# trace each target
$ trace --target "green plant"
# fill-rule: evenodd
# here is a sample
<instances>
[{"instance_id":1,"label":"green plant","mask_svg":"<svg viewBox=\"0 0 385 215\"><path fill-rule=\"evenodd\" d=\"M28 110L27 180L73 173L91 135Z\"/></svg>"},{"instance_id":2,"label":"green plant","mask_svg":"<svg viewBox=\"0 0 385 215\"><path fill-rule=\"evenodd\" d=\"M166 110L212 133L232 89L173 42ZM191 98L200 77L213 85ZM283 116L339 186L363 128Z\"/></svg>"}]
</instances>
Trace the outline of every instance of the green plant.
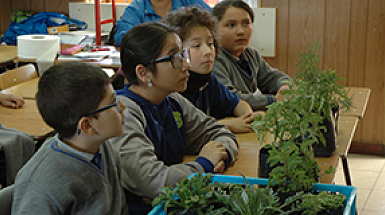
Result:
<instances>
[{"instance_id":1,"label":"green plant","mask_svg":"<svg viewBox=\"0 0 385 215\"><path fill-rule=\"evenodd\" d=\"M283 211L283 208L290 204L292 202L281 205L279 202L279 199L271 188L256 188L250 185L246 179L244 175L242 175L245 181L245 187L237 184L231 184L232 188L229 195L218 195L218 199L222 201L228 209L226 214L236 215L240 214L245 215L258 215L281 214L288 214L288 212Z\"/></svg>"},{"instance_id":2,"label":"green plant","mask_svg":"<svg viewBox=\"0 0 385 215\"><path fill-rule=\"evenodd\" d=\"M182 179L175 187L167 187L162 190L162 194L155 198L151 205L155 206L162 203L167 214L183 214L186 212L194 212L191 214L208 214L212 215L216 214L229 215L246 215L279 214L287 214L290 212L281 210L292 202L288 202L282 205L279 203L279 199L270 188L257 188L250 185L243 174L242 176L245 180L245 184L227 183L210 183L212 175L209 174L205 175L199 172L196 176L189 178Z\"/></svg>"},{"instance_id":3,"label":"green plant","mask_svg":"<svg viewBox=\"0 0 385 215\"><path fill-rule=\"evenodd\" d=\"M168 208L174 209L167 214L175 214L175 213L187 210L195 211L199 214L216 214L210 212L215 212L216 208L214 208L214 205L222 203L212 191L213 191L216 185L211 183L211 174L203 175L200 172L197 176L190 178L192 179L186 178L182 179L175 187L171 186L162 188L161 191L162 194L157 197L153 200L152 205L154 206L160 203L164 204L165 211Z\"/></svg>"},{"instance_id":4,"label":"green plant","mask_svg":"<svg viewBox=\"0 0 385 215\"><path fill-rule=\"evenodd\" d=\"M333 210L344 207L344 203L346 200L346 196L342 194L338 193L329 193L325 191L316 194L310 193L302 194L304 193L299 193L296 195L292 197L292 201L296 202L295 210L300 212L305 215L307 214L312 215L317 214L323 211L328 210Z\"/></svg>"},{"instance_id":5,"label":"green plant","mask_svg":"<svg viewBox=\"0 0 385 215\"><path fill-rule=\"evenodd\" d=\"M312 146L320 140L322 144L326 144L325 139L321 133L327 128L321 124L325 117L330 118L330 111L333 105L337 104L341 104L341 109L349 109L351 106L351 98L348 98L345 88L337 83L341 78L337 78L336 71L326 70L321 71L318 67L320 44L318 40L310 45L310 51L301 53L301 57L298 63L299 72L297 78L293 78L293 82L287 82L291 87L285 92L286 96L284 101L279 101L268 106L268 111L263 119L256 119L253 123L253 128L260 138L263 143L266 134L274 135L271 143L265 146L269 149L269 155L268 162L270 166L275 168L269 173L269 186L273 186L280 192L292 192L305 191L310 189L320 176L320 168L316 162ZM331 167L322 174L329 174L335 170Z\"/></svg>"}]
</instances>

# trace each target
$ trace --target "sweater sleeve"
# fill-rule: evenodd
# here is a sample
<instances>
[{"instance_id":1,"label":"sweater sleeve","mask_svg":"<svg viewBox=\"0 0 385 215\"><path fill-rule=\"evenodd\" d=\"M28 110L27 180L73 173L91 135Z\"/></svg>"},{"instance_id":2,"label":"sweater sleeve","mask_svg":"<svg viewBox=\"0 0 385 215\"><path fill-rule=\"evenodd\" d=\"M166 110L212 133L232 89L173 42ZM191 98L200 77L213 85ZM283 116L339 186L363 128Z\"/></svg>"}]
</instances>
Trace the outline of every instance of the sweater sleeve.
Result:
<instances>
[{"instance_id":1,"label":"sweater sleeve","mask_svg":"<svg viewBox=\"0 0 385 215\"><path fill-rule=\"evenodd\" d=\"M158 159L155 153L155 149L151 141L146 135L145 131L146 125L146 119L140 107L133 101L125 97L121 97L121 101L124 102L127 108L124 111L125 116L124 129L124 134L119 137L110 140L119 152L121 168L122 168L122 185L129 191L136 195L150 198L154 198L160 193L159 189L166 186L173 185L180 181L183 178L195 172L204 172L203 168L199 163L194 161L192 162L167 166L162 161ZM195 150L191 153L195 153L199 151L199 147L187 147L186 151ZM234 140L230 138L223 138L228 141L235 145ZM193 143L188 140L189 145Z\"/></svg>"},{"instance_id":2,"label":"sweater sleeve","mask_svg":"<svg viewBox=\"0 0 385 215\"><path fill-rule=\"evenodd\" d=\"M14 187L13 199L12 210L12 214L18 214L22 215L27 214L64 214L65 212L61 207L54 202L52 198L46 194L43 189L40 188L38 184L36 184L31 181L25 181L27 182L21 183Z\"/></svg>"},{"instance_id":3,"label":"sweater sleeve","mask_svg":"<svg viewBox=\"0 0 385 215\"><path fill-rule=\"evenodd\" d=\"M282 84L285 81L289 81L290 77L284 73L275 68L271 67L259 54L256 50L252 49L250 49L250 50L252 54L252 59L254 59L255 64L253 64L257 66L257 72L258 70L257 77L258 87L261 91L262 93L267 94L276 94L279 88Z\"/></svg>"},{"instance_id":4,"label":"sweater sleeve","mask_svg":"<svg viewBox=\"0 0 385 215\"><path fill-rule=\"evenodd\" d=\"M240 69L238 65L223 52L220 53L212 69L212 72L218 80L220 82L228 89L235 94L241 99L249 103L253 110L258 110L265 109L266 106L276 101L275 95L282 81L291 79L287 75L271 67L259 56L257 52L253 53L251 49L247 49L247 52L252 69L256 76L253 80L253 85L246 83L239 71ZM262 92L260 93L257 92L257 87Z\"/></svg>"},{"instance_id":5,"label":"sweater sleeve","mask_svg":"<svg viewBox=\"0 0 385 215\"><path fill-rule=\"evenodd\" d=\"M231 162L235 161L238 151L238 143L236 135L229 131L225 126L220 124L212 117L207 116L207 115L197 108L190 102L185 98L179 94L176 93L171 95L174 99L176 99L182 107L184 114L186 129L186 151L192 154L197 154L201 149L204 145L210 141L217 141L222 143L224 147L228 150L232 158Z\"/></svg>"}]
</instances>

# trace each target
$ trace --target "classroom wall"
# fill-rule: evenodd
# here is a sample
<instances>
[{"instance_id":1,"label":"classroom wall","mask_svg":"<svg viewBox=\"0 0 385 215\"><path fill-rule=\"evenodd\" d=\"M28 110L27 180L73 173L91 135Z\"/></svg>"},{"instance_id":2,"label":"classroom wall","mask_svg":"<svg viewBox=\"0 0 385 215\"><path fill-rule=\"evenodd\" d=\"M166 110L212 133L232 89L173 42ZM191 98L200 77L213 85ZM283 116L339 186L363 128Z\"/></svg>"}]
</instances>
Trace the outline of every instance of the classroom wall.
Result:
<instances>
[{"instance_id":1,"label":"classroom wall","mask_svg":"<svg viewBox=\"0 0 385 215\"><path fill-rule=\"evenodd\" d=\"M346 80L340 82L346 86L370 87L372 91L367 109L364 118L360 120L355 136L353 150L384 155L385 134L384 115L385 107L383 103L385 95L383 87L384 83L385 65L385 1L381 0L294 0L261 0L262 7L270 7L277 8L277 22L276 57L266 60L269 64L293 76L297 70L296 65L300 52L306 50L307 44L317 38L322 39L323 43L320 65L324 68L328 68L338 70L338 74Z\"/></svg>"}]
</instances>

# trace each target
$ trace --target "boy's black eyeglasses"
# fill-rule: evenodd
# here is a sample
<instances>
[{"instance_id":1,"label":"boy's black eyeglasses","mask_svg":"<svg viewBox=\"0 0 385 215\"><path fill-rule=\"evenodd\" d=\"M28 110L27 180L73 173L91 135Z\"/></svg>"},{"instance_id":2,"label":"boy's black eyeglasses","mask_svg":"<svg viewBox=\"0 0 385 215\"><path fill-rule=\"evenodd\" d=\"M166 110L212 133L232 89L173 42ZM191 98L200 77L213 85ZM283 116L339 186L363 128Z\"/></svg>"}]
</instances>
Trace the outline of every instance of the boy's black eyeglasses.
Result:
<instances>
[{"instance_id":1,"label":"boy's black eyeglasses","mask_svg":"<svg viewBox=\"0 0 385 215\"><path fill-rule=\"evenodd\" d=\"M88 113L83 115L83 117L87 117L101 112L105 110L109 109L115 106L116 106L118 112L120 112L120 108L117 99L113 104L102 107L98 109L92 111Z\"/></svg>"},{"instance_id":2,"label":"boy's black eyeglasses","mask_svg":"<svg viewBox=\"0 0 385 215\"><path fill-rule=\"evenodd\" d=\"M187 49L185 49L181 52L179 52L175 54L166 56L161 58L159 58L155 60L152 62L150 63L157 63L167 61L171 61L172 66L176 69L182 67L183 65L183 59L189 60L189 53Z\"/></svg>"},{"instance_id":3,"label":"boy's black eyeglasses","mask_svg":"<svg viewBox=\"0 0 385 215\"><path fill-rule=\"evenodd\" d=\"M100 108L92 111L88 113L83 115L82 117L87 117L93 115L94 115L103 111L111 108L115 106L116 106L117 110L117 112L120 112L120 108L118 102L118 98L117 100L116 95L114 92L113 97L113 98L115 102L114 102L111 104Z\"/></svg>"}]
</instances>

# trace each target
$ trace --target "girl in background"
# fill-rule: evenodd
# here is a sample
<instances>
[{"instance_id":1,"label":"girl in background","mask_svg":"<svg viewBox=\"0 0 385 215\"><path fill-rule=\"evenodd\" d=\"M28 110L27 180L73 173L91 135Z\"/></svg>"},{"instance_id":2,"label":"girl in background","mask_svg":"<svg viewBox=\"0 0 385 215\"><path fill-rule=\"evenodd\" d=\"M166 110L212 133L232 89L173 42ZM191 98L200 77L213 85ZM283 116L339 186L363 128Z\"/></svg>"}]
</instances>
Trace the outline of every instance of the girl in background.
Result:
<instances>
[{"instance_id":1,"label":"girl in background","mask_svg":"<svg viewBox=\"0 0 385 215\"><path fill-rule=\"evenodd\" d=\"M235 93L243 100L249 103L253 110L265 109L266 106L276 101L283 101L284 97L282 93L288 89L289 85L285 82L290 80L289 76L268 65L261 57L257 51L249 46L250 41L253 31L253 27L254 15L252 10L247 3L242 0L223 0L213 7L212 13L218 20L218 31L221 36L221 43L222 49L211 71L221 83L227 87L230 91Z\"/></svg>"}]
</instances>

